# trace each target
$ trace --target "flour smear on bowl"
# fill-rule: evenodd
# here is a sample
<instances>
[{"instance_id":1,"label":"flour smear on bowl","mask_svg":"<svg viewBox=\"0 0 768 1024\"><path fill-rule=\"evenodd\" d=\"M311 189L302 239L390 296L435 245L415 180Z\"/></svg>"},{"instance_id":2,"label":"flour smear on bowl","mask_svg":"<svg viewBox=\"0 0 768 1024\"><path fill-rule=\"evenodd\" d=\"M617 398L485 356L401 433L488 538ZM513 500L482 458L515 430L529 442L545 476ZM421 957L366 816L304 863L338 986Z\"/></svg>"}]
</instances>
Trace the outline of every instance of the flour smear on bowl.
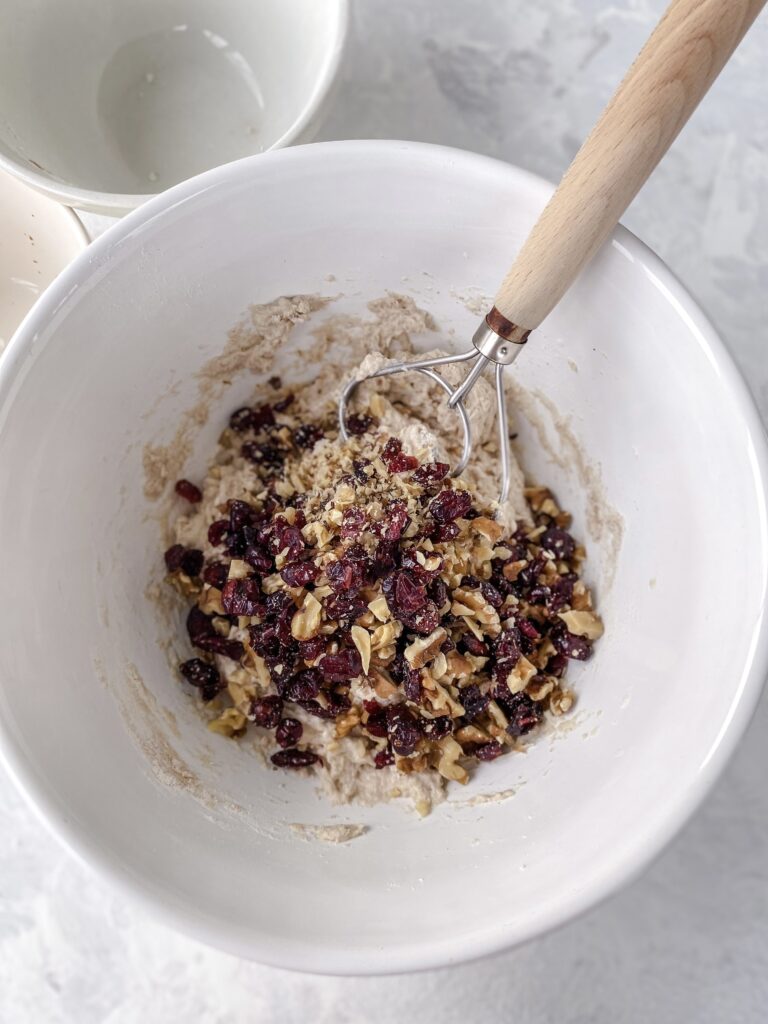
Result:
<instances>
[{"instance_id":1,"label":"flour smear on bowl","mask_svg":"<svg viewBox=\"0 0 768 1024\"><path fill-rule=\"evenodd\" d=\"M566 680L569 660L587 660L604 629L580 572L586 552L569 533L570 518L544 486L527 486L519 466L513 462L510 498L497 504L498 460L493 387L481 378L467 402L475 442L470 466L457 481L448 472L459 455L455 415L424 377L401 373L361 387L346 444L337 436L336 405L341 382L412 354L411 336L437 330L434 321L409 298L392 294L370 304L371 319L332 317L315 330L317 374L307 383L288 384L273 370L293 327L327 304L316 296L287 297L252 309L201 378L201 403L181 425L172 445L145 450L146 491L150 498L175 493L168 507L165 565L168 581L185 605L189 651L173 684L187 687L211 730L233 743L248 733L267 767L315 775L331 802L368 804L403 797L422 815L444 798L447 787L468 782L475 764L523 751L546 721L567 714L576 699ZM184 462L221 382L245 370L260 375L250 403L232 411L204 479L192 481L183 476ZM462 369L448 365L443 375L453 383Z\"/></svg>"}]
</instances>

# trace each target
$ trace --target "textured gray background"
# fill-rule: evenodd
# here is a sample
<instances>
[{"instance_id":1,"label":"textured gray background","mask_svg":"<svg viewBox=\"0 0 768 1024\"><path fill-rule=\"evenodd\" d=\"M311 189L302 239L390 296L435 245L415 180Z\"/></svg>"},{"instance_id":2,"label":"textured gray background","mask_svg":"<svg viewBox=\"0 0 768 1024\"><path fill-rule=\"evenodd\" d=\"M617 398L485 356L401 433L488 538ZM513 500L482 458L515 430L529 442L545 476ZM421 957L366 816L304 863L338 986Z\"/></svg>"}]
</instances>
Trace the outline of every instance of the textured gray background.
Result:
<instances>
[{"instance_id":1,"label":"textured gray background","mask_svg":"<svg viewBox=\"0 0 768 1024\"><path fill-rule=\"evenodd\" d=\"M509 954L477 964L404 978L343 980L292 975L241 962L174 935L107 890L102 883L60 850L5 779L0 778L0 1020L5 1024L151 1024L257 1022L382 1022L616 1024L652 1021L656 1024L737 1024L768 1021L768 702L764 701L743 746L705 807L645 876L614 899L559 932ZM321 138L390 137L441 142L507 159L557 180L664 4L656 0L357 0L352 43L341 91ZM764 355L768 272L768 111L765 63L768 41L768 14L749 37L624 221L668 262L710 312L749 380L764 413L768 415L768 369ZM736 543L724 526L721 543Z\"/></svg>"}]
</instances>

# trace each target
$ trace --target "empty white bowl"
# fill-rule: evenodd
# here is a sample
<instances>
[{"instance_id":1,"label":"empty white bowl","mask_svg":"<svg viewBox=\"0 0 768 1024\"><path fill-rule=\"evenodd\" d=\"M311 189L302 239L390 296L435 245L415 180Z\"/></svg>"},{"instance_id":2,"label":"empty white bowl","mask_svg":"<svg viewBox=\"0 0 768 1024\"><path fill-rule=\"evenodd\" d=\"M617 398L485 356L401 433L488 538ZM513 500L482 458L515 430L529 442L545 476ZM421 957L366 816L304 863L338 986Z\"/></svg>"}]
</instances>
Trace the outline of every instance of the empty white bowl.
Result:
<instances>
[{"instance_id":1,"label":"empty white bowl","mask_svg":"<svg viewBox=\"0 0 768 1024\"><path fill-rule=\"evenodd\" d=\"M126 3L121 0L9 0L4 4L0 48L3 88L0 97L0 164L34 187L67 204L95 212L119 214L136 207L151 195L216 165L311 137L338 69L347 30L348 0L156 0Z\"/></svg>"},{"instance_id":2,"label":"empty white bowl","mask_svg":"<svg viewBox=\"0 0 768 1024\"><path fill-rule=\"evenodd\" d=\"M9 175L0 171L0 286L0 353L2 351L21 320L51 281L87 244L88 240L83 226L73 212L34 191Z\"/></svg>"},{"instance_id":3,"label":"empty white bowl","mask_svg":"<svg viewBox=\"0 0 768 1024\"><path fill-rule=\"evenodd\" d=\"M170 190L106 233L56 281L16 333L0 369L0 731L6 764L51 826L79 855L176 926L228 951L280 966L327 972L390 972L453 963L529 939L596 903L644 867L696 808L740 739L766 672L766 443L749 394L713 328L669 270L638 240L621 228L514 364L513 376L529 393L519 428L529 475L554 487L586 543L607 631L590 662L571 665L579 705L562 729L534 743L528 753L482 765L470 783L422 821L400 806L334 808L319 798L309 780L266 769L246 746L209 734L170 670L166 642L187 652L182 621L161 621L145 587L162 576L162 548L153 504L143 494L142 450L147 443L168 443L198 395L200 371L250 304L306 291L340 296L319 316L359 312L388 289L410 294L436 316L448 346L466 345L478 319L464 304L471 289L492 290L549 194L550 186L523 171L468 153L414 144L359 142L304 147L234 163ZM257 378L237 375L195 437L184 475L199 479L230 411L250 395ZM343 846L306 841L289 824L362 823L369 831ZM290 361L285 377L312 370L312 351ZM619 551L614 548L609 505L624 519ZM512 790L505 800L474 799ZM296 337L310 342L306 323Z\"/></svg>"}]
</instances>

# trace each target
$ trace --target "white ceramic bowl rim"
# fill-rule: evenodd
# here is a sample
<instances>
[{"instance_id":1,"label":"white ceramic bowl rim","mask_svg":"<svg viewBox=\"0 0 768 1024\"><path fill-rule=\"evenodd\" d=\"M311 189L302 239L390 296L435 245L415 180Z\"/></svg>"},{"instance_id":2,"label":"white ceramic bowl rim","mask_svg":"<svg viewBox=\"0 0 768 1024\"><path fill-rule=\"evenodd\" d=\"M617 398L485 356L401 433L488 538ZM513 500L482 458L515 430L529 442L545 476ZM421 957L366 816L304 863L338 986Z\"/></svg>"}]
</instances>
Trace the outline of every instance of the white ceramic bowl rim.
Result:
<instances>
[{"instance_id":1,"label":"white ceramic bowl rim","mask_svg":"<svg viewBox=\"0 0 768 1024\"><path fill-rule=\"evenodd\" d=\"M402 970L423 970L489 955L558 927L614 893L645 869L702 803L740 741L757 704L768 669L768 621L765 600L756 617L753 641L741 679L735 684L730 713L705 761L690 786L676 792L671 785L667 803L658 803L655 820L644 822L626 851L612 861L598 883L573 891L568 899L538 918L536 928L521 934L498 928L492 934L452 935L431 949L387 951L387 963L354 961L350 970L318 962L317 951L294 944L292 964L265 941L256 952L261 963L321 973L387 974ZM391 153L394 147L406 153L436 153L469 167L500 162L473 153L420 143L364 140L320 143L251 157L209 170L158 195L105 232L56 279L24 319L0 362L0 430L10 401L23 382L25 366L41 332L96 265L103 267L124 240L156 218L226 180L235 168L261 161L319 160L326 154L345 152L350 156ZM6 708L0 705L0 756L14 780L48 828L82 862L93 867L115 887L178 930L237 955L243 953L223 928L158 894L147 881L106 855L99 845L61 817L51 795L28 767L24 748L17 742ZM737 398L751 445L752 478L760 507L764 551L768 550L768 448L764 428L750 391L723 342L682 284L649 248L624 227L618 227L613 239L635 260L685 318L714 369ZM551 193L551 184L524 170L509 168L545 197ZM768 578L765 564L754 568Z\"/></svg>"},{"instance_id":2,"label":"white ceramic bowl rim","mask_svg":"<svg viewBox=\"0 0 768 1024\"><path fill-rule=\"evenodd\" d=\"M125 194L86 189L58 181L6 156L0 151L0 167L34 188L75 208L111 208L118 211L135 209L155 197L151 194ZM349 28L349 0L336 0L338 17L336 35L326 57L325 64L312 92L307 98L302 111L291 127L265 149L264 154L287 146L300 135L322 104L338 73ZM265 155L261 153L253 156Z\"/></svg>"}]
</instances>

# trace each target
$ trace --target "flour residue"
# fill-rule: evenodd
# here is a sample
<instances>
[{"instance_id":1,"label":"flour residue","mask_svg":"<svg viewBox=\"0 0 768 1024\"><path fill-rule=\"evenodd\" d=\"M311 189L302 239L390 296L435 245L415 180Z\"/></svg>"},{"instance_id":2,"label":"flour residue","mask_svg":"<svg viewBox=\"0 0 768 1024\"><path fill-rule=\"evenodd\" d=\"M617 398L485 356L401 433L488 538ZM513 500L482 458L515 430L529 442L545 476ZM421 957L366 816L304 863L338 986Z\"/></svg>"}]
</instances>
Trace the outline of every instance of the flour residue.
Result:
<instances>
[{"instance_id":1,"label":"flour residue","mask_svg":"<svg viewBox=\"0 0 768 1024\"><path fill-rule=\"evenodd\" d=\"M290 823L289 828L302 839L306 841L316 841L334 845L344 844L365 834L368 830L368 826L357 824L315 825L296 823Z\"/></svg>"}]
</instances>

